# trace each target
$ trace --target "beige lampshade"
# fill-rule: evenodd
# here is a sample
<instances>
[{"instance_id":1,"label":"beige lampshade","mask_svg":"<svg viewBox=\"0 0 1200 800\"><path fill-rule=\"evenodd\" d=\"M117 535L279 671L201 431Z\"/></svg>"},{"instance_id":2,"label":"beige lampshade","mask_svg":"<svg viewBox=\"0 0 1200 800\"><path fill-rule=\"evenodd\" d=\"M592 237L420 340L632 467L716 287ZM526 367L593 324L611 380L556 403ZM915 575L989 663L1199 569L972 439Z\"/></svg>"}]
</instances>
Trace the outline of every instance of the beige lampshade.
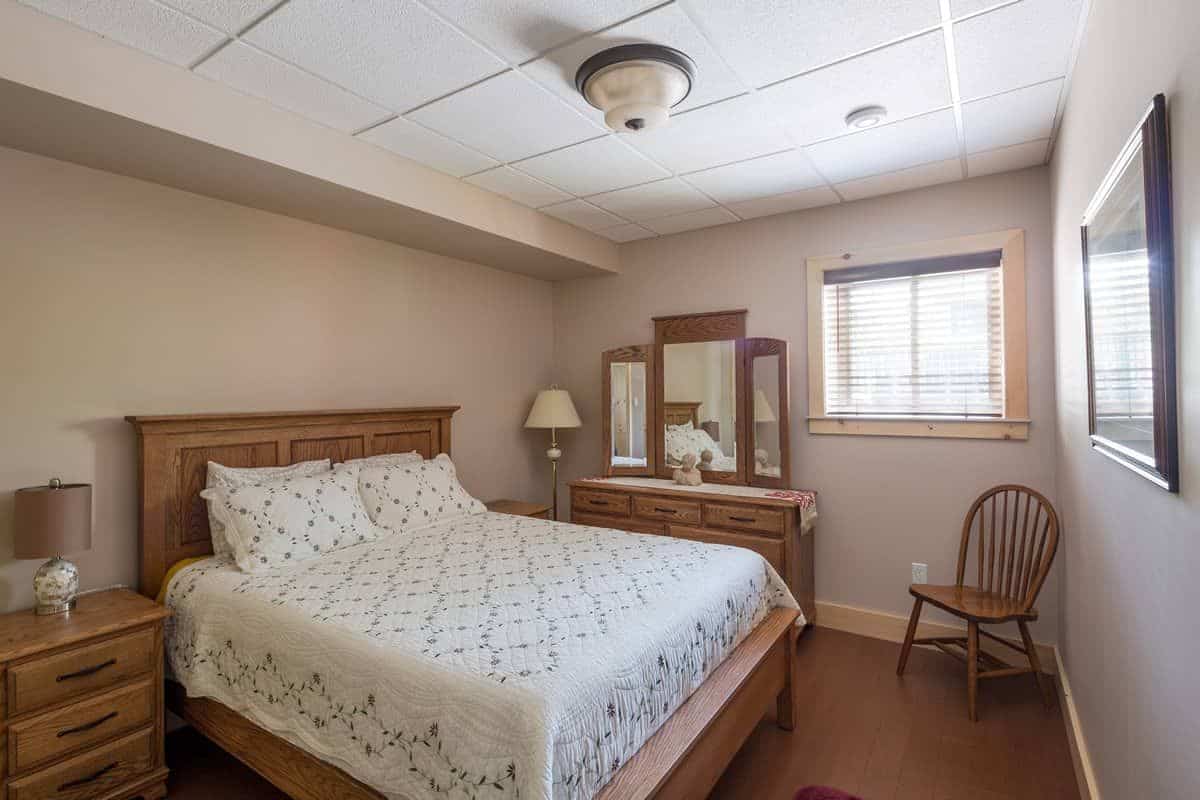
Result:
<instances>
[{"instance_id":1,"label":"beige lampshade","mask_svg":"<svg viewBox=\"0 0 1200 800\"><path fill-rule=\"evenodd\" d=\"M576 428L583 425L567 390L552 388L539 392L525 423L526 428Z\"/></svg>"},{"instance_id":2,"label":"beige lampshade","mask_svg":"<svg viewBox=\"0 0 1200 800\"><path fill-rule=\"evenodd\" d=\"M756 389L754 396L754 418L755 422L775 422L777 419L773 411L763 389Z\"/></svg>"},{"instance_id":3,"label":"beige lampshade","mask_svg":"<svg viewBox=\"0 0 1200 800\"><path fill-rule=\"evenodd\" d=\"M91 509L92 487L88 484L61 484L57 486L40 486L18 489L15 493L14 557L18 559L39 559L87 550L91 548Z\"/></svg>"}]
</instances>

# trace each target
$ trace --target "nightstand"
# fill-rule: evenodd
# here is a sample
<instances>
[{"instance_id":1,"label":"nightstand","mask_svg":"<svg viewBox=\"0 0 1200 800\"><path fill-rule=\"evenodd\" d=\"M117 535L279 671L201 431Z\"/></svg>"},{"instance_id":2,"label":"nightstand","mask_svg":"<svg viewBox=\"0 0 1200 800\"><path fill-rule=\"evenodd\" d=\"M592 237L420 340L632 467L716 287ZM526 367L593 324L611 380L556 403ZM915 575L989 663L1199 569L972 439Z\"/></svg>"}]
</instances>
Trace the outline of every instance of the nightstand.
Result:
<instances>
[{"instance_id":1,"label":"nightstand","mask_svg":"<svg viewBox=\"0 0 1200 800\"><path fill-rule=\"evenodd\" d=\"M75 610L59 615L35 616L31 610L0 615L0 672L3 676L3 701L0 705L0 780L3 800L157 800L167 795L163 734L163 622L169 611L128 589L114 589L79 596Z\"/></svg>"},{"instance_id":2,"label":"nightstand","mask_svg":"<svg viewBox=\"0 0 1200 800\"><path fill-rule=\"evenodd\" d=\"M490 511L520 516L532 517L549 520L551 505L542 503L534 503L505 499L499 499L485 503L486 507Z\"/></svg>"}]
</instances>

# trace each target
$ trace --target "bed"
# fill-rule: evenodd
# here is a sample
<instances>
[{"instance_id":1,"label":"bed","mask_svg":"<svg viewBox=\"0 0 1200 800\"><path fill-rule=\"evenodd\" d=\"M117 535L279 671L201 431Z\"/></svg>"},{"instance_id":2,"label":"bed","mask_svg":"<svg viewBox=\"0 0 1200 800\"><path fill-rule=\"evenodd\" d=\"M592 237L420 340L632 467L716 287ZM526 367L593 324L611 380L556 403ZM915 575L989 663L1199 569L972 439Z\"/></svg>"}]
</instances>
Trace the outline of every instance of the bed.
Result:
<instances>
[{"instance_id":1,"label":"bed","mask_svg":"<svg viewBox=\"0 0 1200 800\"><path fill-rule=\"evenodd\" d=\"M704 796L760 718L769 700L776 699L779 724L790 729L795 715L794 662L797 611L771 571L747 551L491 513L338 551L280 571L247 576L222 558L207 558L177 573L166 595L176 615L168 648L176 682L168 686L169 705L197 729L295 798L476 797L684 798ZM347 412L130 418L138 431L141 492L141 591L155 596L173 562L211 554L201 490L208 459L234 466L264 466L330 456L334 461L387 452L449 453L452 407Z\"/></svg>"}]
</instances>

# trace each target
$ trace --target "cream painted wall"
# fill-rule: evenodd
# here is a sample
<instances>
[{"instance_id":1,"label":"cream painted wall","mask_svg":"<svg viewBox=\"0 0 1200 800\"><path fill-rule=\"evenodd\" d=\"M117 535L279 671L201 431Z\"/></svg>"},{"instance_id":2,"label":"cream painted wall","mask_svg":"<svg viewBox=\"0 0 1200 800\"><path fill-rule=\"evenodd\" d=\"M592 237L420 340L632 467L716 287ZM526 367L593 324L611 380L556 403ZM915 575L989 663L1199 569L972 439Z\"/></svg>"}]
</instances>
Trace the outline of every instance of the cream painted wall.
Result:
<instances>
[{"instance_id":1,"label":"cream painted wall","mask_svg":"<svg viewBox=\"0 0 1200 800\"><path fill-rule=\"evenodd\" d=\"M60 475L64 480L94 482L94 539L92 551L77 556L85 588L136 581L137 527L134 436L124 414L460 404L453 431L453 454L465 486L479 496L548 499L544 442L521 428L536 389L550 383L553 291L548 283L17 151L0 148L0 537L0 611L32 604L30 581L38 561L12 561L12 490Z\"/></svg>"},{"instance_id":2,"label":"cream painted wall","mask_svg":"<svg viewBox=\"0 0 1200 800\"><path fill-rule=\"evenodd\" d=\"M1065 571L1062 586L1062 651L1100 791L1105 800L1140 797L1177 800L1200 797L1200 687L1195 666L1200 660L1200 475L1200 201L1200 6L1193 0L1158 0L1148 3L1094 0L1052 163L1058 428L1057 476L1059 504L1066 523ZM1176 270L1181 492L1169 494L1089 449L1087 429L1087 396L1079 228L1084 209L1138 119L1158 92L1166 92L1172 148Z\"/></svg>"},{"instance_id":3,"label":"cream painted wall","mask_svg":"<svg viewBox=\"0 0 1200 800\"><path fill-rule=\"evenodd\" d=\"M817 599L907 615L912 561L928 562L931 582L952 582L963 513L977 494L991 485L1013 481L1026 483L1053 496L1054 425L1048 173L1045 167L634 243L623 246L621 276L578 280L555 285L556 378L570 390L586 425L560 437L565 451L563 470L567 478L598 474L603 465L600 426L600 354L604 349L653 341L650 316L744 307L749 309L748 335L784 338L791 342L792 454L793 483L820 491L816 559ZM850 250L1014 228L1026 230L1031 431L1027 442L811 436L803 423L807 410L805 258ZM1035 638L1046 643L1056 640L1057 594L1054 575L1043 594Z\"/></svg>"}]
</instances>

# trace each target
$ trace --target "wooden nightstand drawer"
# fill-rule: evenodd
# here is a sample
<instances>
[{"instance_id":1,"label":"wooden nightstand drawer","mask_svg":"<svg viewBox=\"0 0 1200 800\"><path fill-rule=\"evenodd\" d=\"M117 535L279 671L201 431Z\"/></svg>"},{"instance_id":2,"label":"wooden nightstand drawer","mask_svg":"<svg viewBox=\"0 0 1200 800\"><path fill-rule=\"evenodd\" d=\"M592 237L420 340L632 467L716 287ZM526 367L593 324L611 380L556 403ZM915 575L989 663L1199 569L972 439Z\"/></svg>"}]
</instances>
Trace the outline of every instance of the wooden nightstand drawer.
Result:
<instances>
[{"instance_id":1,"label":"wooden nightstand drawer","mask_svg":"<svg viewBox=\"0 0 1200 800\"><path fill-rule=\"evenodd\" d=\"M687 524L701 524L701 505L697 502L687 501L661 497L655 497L635 496L634 501L634 515L644 518Z\"/></svg>"},{"instance_id":2,"label":"wooden nightstand drawer","mask_svg":"<svg viewBox=\"0 0 1200 800\"><path fill-rule=\"evenodd\" d=\"M85 800L102 796L151 770L154 765L154 729L149 727L135 733L24 777L10 781L7 800Z\"/></svg>"},{"instance_id":3,"label":"wooden nightstand drawer","mask_svg":"<svg viewBox=\"0 0 1200 800\"><path fill-rule=\"evenodd\" d=\"M156 631L151 627L136 632L81 646L46 657L39 657L11 666L8 671L9 716L16 715L55 704L102 689L154 669L156 655Z\"/></svg>"},{"instance_id":4,"label":"wooden nightstand drawer","mask_svg":"<svg viewBox=\"0 0 1200 800\"><path fill-rule=\"evenodd\" d=\"M156 694L151 680L145 680L130 686L13 724L10 728L8 741L10 768L15 775L118 735L150 724L154 719Z\"/></svg>"},{"instance_id":5,"label":"wooden nightstand drawer","mask_svg":"<svg viewBox=\"0 0 1200 800\"><path fill-rule=\"evenodd\" d=\"M785 520L783 511L767 508L706 503L704 507L704 520L706 525L741 530L755 531L772 534L783 534L785 527Z\"/></svg>"},{"instance_id":6,"label":"wooden nightstand drawer","mask_svg":"<svg viewBox=\"0 0 1200 800\"><path fill-rule=\"evenodd\" d=\"M629 495L616 493L581 490L573 490L572 495L572 510L588 513L595 513L619 516L629 516L631 505Z\"/></svg>"}]
</instances>

